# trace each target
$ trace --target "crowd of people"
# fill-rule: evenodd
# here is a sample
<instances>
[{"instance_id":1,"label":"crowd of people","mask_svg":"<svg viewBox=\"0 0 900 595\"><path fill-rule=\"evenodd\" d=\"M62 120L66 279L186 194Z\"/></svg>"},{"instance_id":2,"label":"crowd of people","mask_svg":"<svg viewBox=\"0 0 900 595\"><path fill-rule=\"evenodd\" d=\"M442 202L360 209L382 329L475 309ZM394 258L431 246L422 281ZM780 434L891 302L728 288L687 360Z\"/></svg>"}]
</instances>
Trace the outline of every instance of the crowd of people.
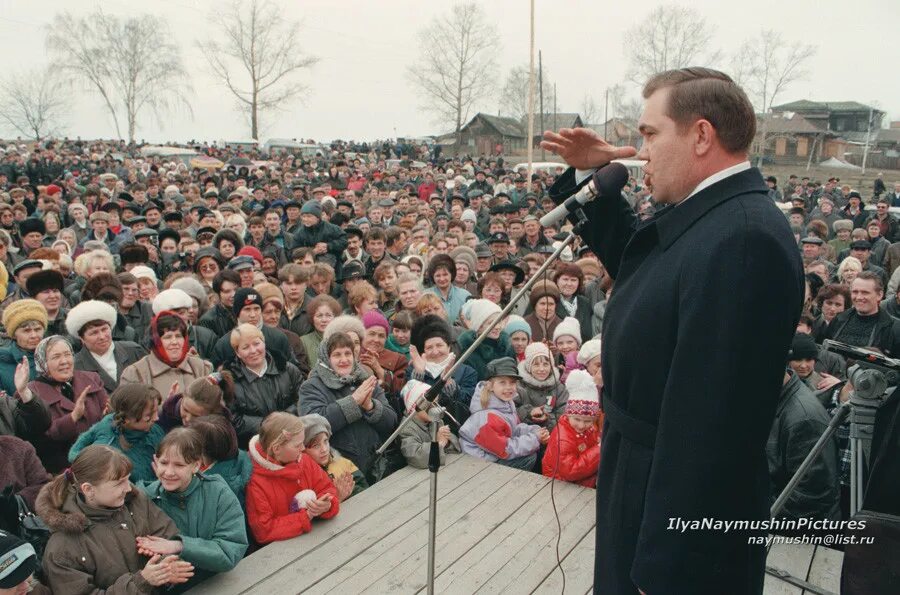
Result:
<instances>
[{"instance_id":1,"label":"crowd of people","mask_svg":"<svg viewBox=\"0 0 900 595\"><path fill-rule=\"evenodd\" d=\"M335 517L347 498L365 498L364 490L405 465L427 468L431 417L420 405L425 394L485 330L492 329L467 360L448 377L439 397L449 414L437 434L442 456L457 452L592 488L600 461L601 328L612 283L598 257L576 241L501 321L501 311L563 241L569 226L543 228L538 218L554 204L547 192L560 172L511 171L502 157L437 159L426 148L385 143L334 143L325 155L307 160L288 154L266 157L204 147L218 158L251 157L221 169L195 169L180 161L141 157L136 145L65 140L5 147L0 160L0 389L0 444L3 448L0 483L49 527L49 539L24 541L17 521L1 528L0 554L24 547L20 570L0 578L0 591L36 572L35 592L152 592L159 588L183 590L212 574L227 571L256 547L309 532L317 520ZM807 312L786 363L784 392L768 447L774 499L848 392L845 363L816 346L824 336L890 353L900 348L900 272L900 224L881 206L868 218L856 192L792 177L783 192L770 177L772 200L784 201L807 266ZM835 517L847 479L846 431L789 502L787 515ZM652 190L632 178L623 191L642 218L653 217ZM408 413L414 417L384 457L374 453Z\"/></svg>"}]
</instances>

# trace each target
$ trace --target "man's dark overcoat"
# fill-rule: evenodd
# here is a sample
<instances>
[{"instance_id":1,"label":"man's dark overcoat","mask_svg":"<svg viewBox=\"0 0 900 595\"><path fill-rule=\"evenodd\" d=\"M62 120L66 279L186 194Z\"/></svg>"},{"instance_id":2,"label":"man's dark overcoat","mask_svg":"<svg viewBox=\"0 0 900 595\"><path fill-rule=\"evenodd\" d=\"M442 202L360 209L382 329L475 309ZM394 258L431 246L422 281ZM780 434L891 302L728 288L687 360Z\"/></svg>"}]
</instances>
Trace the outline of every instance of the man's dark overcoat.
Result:
<instances>
[{"instance_id":1,"label":"man's dark overcoat","mask_svg":"<svg viewBox=\"0 0 900 595\"><path fill-rule=\"evenodd\" d=\"M603 324L604 431L597 489L597 540L594 591L605 595L636 594L635 584L649 594L762 593L765 548L747 544L747 537L765 532L706 530L683 532L669 529L670 519L761 520L768 518L769 486L765 447L781 388L787 352L799 318L804 292L802 261L785 217L768 198L761 173L754 168L720 180L676 206L662 209L652 218L640 223L623 196L601 196L584 207L591 224L580 234L616 281ZM578 189L571 167L550 190L557 203Z\"/></svg>"}]
</instances>

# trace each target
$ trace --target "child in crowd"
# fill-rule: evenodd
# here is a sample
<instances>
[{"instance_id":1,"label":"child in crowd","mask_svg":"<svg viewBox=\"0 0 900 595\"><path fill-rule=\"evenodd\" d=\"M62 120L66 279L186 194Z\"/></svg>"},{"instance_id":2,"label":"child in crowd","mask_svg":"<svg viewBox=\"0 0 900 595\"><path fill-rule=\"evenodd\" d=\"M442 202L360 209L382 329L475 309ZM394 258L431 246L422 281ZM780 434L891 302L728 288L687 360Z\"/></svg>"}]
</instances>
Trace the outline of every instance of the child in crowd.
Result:
<instances>
[{"instance_id":1,"label":"child in crowd","mask_svg":"<svg viewBox=\"0 0 900 595\"><path fill-rule=\"evenodd\" d=\"M563 414L568 394L559 377L559 371L553 364L552 353L545 343L530 343L526 349L524 361L519 362L518 367L521 378L518 383L515 401L519 417L526 422L544 427L551 431L556 426L559 416Z\"/></svg>"},{"instance_id":2,"label":"child in crowd","mask_svg":"<svg viewBox=\"0 0 900 595\"><path fill-rule=\"evenodd\" d=\"M503 331L509 336L517 361L522 362L525 358L525 351L531 340L531 328L525 319L517 315L511 315L507 320Z\"/></svg>"},{"instance_id":3,"label":"child in crowd","mask_svg":"<svg viewBox=\"0 0 900 595\"><path fill-rule=\"evenodd\" d=\"M509 337L503 330L502 320L491 331L465 362L474 369L480 380L487 379L487 363L502 358L514 358L515 356ZM460 335L457 342L461 352L465 352L474 342L477 336L491 325L501 314L501 307L489 299L477 299L466 302L465 315L469 329Z\"/></svg>"},{"instance_id":4,"label":"child in crowd","mask_svg":"<svg viewBox=\"0 0 900 595\"><path fill-rule=\"evenodd\" d=\"M578 369L576 357L582 341L579 323L577 319L573 317L566 317L556 327L553 334L553 342L557 355L557 363L562 369L561 379L564 383L569 372L574 369Z\"/></svg>"},{"instance_id":5,"label":"child in crowd","mask_svg":"<svg viewBox=\"0 0 900 595\"><path fill-rule=\"evenodd\" d=\"M152 386L134 383L121 384L113 393L109 402L111 412L79 436L69 451L69 462L74 461L81 451L92 444L103 444L122 451L132 463L131 481L135 482L144 481L152 481L155 477L152 467L152 460L157 447L164 437L164 430L156 423L160 404L162 400L158 391Z\"/></svg>"},{"instance_id":6,"label":"child in crowd","mask_svg":"<svg viewBox=\"0 0 900 595\"><path fill-rule=\"evenodd\" d=\"M525 470L531 470L535 465L538 449L549 440L549 431L545 428L520 422L514 404L518 382L521 378L514 359L507 357L489 362L486 372L487 380L477 386L470 405L471 415L461 428L459 434L462 452L482 459Z\"/></svg>"},{"instance_id":7,"label":"child in crowd","mask_svg":"<svg viewBox=\"0 0 900 595\"><path fill-rule=\"evenodd\" d=\"M364 475L351 460L341 456L339 452L330 446L330 440L332 433L330 424L326 418L318 414L308 414L300 418L304 426L305 442L305 451L331 478L336 488L339 499L343 501L350 497L355 495L369 487Z\"/></svg>"},{"instance_id":8,"label":"child in crowd","mask_svg":"<svg viewBox=\"0 0 900 595\"><path fill-rule=\"evenodd\" d=\"M222 477L236 495L243 509L245 502L245 488L250 479L252 472L252 464L248 452L239 449L236 431L228 419L220 415L210 415L193 419L190 425L200 436L203 443L203 463L200 469L207 475L218 475Z\"/></svg>"},{"instance_id":9,"label":"child in crowd","mask_svg":"<svg viewBox=\"0 0 900 595\"><path fill-rule=\"evenodd\" d=\"M403 429L400 435L401 443L401 450L408 464L414 467L423 469L428 467L429 456L431 445L431 436L430 419L428 411L417 411L414 417ZM409 380L401 392L405 407L406 414L410 414L414 410L416 403L429 389L430 385L417 380ZM445 456L447 452L454 453L461 453L458 438L452 434L448 425L441 425L438 431L437 440L440 451L440 462L442 466L445 462Z\"/></svg>"},{"instance_id":10,"label":"child in crowd","mask_svg":"<svg viewBox=\"0 0 900 595\"><path fill-rule=\"evenodd\" d=\"M230 372L222 371L213 373L193 380L182 393L177 385L173 387L173 394L168 397L163 404L159 418L159 425L166 431L179 426L189 426L194 418L215 414L224 416L227 420L232 418L226 404L234 402L234 381Z\"/></svg>"},{"instance_id":11,"label":"child in crowd","mask_svg":"<svg viewBox=\"0 0 900 595\"><path fill-rule=\"evenodd\" d=\"M409 360L410 356L409 348L410 342L410 335L414 321L414 317L412 313L406 310L402 310L395 315L392 321L392 333L388 336L385 347L390 350L399 353Z\"/></svg>"},{"instance_id":12,"label":"child in crowd","mask_svg":"<svg viewBox=\"0 0 900 595\"><path fill-rule=\"evenodd\" d=\"M139 537L155 536L170 540L179 533L175 523L140 490L134 489L129 479L132 469L132 462L119 451L108 446L95 444L87 447L78 454L71 466L42 489L36 503L36 512L50 529L51 534L43 556L43 571L52 591L59 594L80 593L153 593L156 587L185 584L195 573L192 564L175 556L154 555L148 558L140 554L136 545Z\"/></svg>"},{"instance_id":13,"label":"child in crowd","mask_svg":"<svg viewBox=\"0 0 900 595\"><path fill-rule=\"evenodd\" d=\"M602 380L601 365L601 351L602 344L600 339L593 339L584 343L578 352L576 359L580 368L586 370L594 379L595 384L601 388L603 384Z\"/></svg>"},{"instance_id":14,"label":"child in crowd","mask_svg":"<svg viewBox=\"0 0 900 595\"><path fill-rule=\"evenodd\" d=\"M312 519L320 516L326 519L331 518L338 514L340 506L336 488L324 470L310 456L303 456L304 446L304 426L299 417L285 412L273 412L267 416L260 426L259 434L250 439L249 450L253 465L253 473L246 490L247 519L252 532L259 544L292 538L310 531Z\"/></svg>"},{"instance_id":15,"label":"child in crowd","mask_svg":"<svg viewBox=\"0 0 900 595\"><path fill-rule=\"evenodd\" d=\"M167 434L159 446L153 462L158 481L141 484L141 488L154 503L172 519L179 531L178 540L155 536L138 536L137 541L138 551L147 557L177 555L194 566L195 572L193 579L183 586L183 590L214 574L231 570L242 558L248 547L244 514L238 499L223 479L216 475L207 475L199 472L203 459L203 442L198 432L191 428L176 428Z\"/></svg>"},{"instance_id":16,"label":"child in crowd","mask_svg":"<svg viewBox=\"0 0 900 595\"><path fill-rule=\"evenodd\" d=\"M569 396L563 416L550 436L542 462L542 471L545 476L579 484L588 487L595 487L600 458L599 431L599 408L598 389L591 374L583 370L573 370L566 383Z\"/></svg>"}]
</instances>

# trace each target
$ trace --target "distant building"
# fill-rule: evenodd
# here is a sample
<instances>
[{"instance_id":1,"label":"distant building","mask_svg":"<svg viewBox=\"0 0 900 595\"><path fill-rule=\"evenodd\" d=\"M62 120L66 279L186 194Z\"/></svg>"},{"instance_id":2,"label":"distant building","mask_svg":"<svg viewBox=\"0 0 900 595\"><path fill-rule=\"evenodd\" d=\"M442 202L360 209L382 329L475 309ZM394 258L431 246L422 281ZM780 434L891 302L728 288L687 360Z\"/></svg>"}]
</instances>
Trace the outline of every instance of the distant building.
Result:
<instances>
[{"instance_id":1,"label":"distant building","mask_svg":"<svg viewBox=\"0 0 900 595\"><path fill-rule=\"evenodd\" d=\"M637 121L625 118L613 118L603 123L597 124L589 124L587 127L595 131L609 143L615 146L632 146L640 150L642 142L642 138L638 130L638 125Z\"/></svg>"},{"instance_id":2,"label":"distant building","mask_svg":"<svg viewBox=\"0 0 900 595\"><path fill-rule=\"evenodd\" d=\"M465 154L478 155L494 155L500 153L511 153L524 151L526 147L526 134L517 119L497 116L481 113L477 113L472 119L462 127L458 136L454 133L450 133L440 136L437 141L443 148L444 153L455 155Z\"/></svg>"}]
</instances>

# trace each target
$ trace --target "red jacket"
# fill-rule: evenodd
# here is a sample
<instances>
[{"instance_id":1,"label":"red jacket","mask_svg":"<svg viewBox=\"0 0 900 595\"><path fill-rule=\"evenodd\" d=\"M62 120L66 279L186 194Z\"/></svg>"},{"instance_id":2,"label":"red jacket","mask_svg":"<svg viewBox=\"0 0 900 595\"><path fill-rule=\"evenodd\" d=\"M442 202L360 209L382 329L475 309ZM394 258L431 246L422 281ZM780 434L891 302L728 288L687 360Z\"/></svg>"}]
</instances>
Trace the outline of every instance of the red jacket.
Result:
<instances>
[{"instance_id":1,"label":"red jacket","mask_svg":"<svg viewBox=\"0 0 900 595\"><path fill-rule=\"evenodd\" d=\"M320 497L328 492L333 497L331 509L320 516L326 519L334 517L339 511L339 500L335 486L324 470L310 456L301 456L298 462L282 466L268 459L264 454L258 442L258 436L254 436L249 443L249 451L253 464L253 471L246 489L246 507L249 526L256 540L261 544L296 537L311 530L311 520L305 510L293 513L289 510L292 499L297 493L305 489L311 489Z\"/></svg>"},{"instance_id":2,"label":"red jacket","mask_svg":"<svg viewBox=\"0 0 900 595\"><path fill-rule=\"evenodd\" d=\"M593 488L596 484L597 472L600 460L599 433L596 424L583 434L578 434L570 424L567 416L563 415L551 433L542 462L542 471L545 476L555 478ZM559 469L556 468L558 457Z\"/></svg>"}]
</instances>

